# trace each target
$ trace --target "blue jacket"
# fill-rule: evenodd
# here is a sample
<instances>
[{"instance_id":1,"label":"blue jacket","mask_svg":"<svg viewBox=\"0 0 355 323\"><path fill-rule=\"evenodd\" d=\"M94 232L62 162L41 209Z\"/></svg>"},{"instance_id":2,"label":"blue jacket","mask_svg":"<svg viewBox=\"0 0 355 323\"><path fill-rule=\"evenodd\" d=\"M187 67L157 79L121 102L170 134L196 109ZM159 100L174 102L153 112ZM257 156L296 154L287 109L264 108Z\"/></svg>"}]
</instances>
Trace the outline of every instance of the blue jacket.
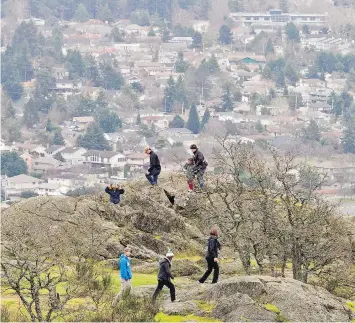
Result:
<instances>
[{"instance_id":1,"label":"blue jacket","mask_svg":"<svg viewBox=\"0 0 355 323\"><path fill-rule=\"evenodd\" d=\"M110 189L110 187L106 187L105 192L110 195L110 202L116 204L120 203L120 195L123 194L124 194L124 189L120 189L116 190L117 189Z\"/></svg>"},{"instance_id":2,"label":"blue jacket","mask_svg":"<svg viewBox=\"0 0 355 323\"><path fill-rule=\"evenodd\" d=\"M132 278L132 274L130 264L130 259L123 254L120 257L119 261L120 277L125 280L133 279Z\"/></svg>"}]
</instances>

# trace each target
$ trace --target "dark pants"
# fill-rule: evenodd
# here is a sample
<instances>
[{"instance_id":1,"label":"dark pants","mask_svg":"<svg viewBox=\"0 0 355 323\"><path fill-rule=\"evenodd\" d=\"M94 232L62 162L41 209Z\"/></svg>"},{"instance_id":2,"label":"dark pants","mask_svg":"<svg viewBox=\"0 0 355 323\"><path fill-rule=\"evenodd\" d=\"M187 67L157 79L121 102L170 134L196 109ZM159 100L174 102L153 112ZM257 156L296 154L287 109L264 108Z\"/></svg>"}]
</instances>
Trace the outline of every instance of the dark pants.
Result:
<instances>
[{"instance_id":1,"label":"dark pants","mask_svg":"<svg viewBox=\"0 0 355 323\"><path fill-rule=\"evenodd\" d=\"M207 278L208 278L214 268L213 278L212 283L217 283L219 275L219 267L218 263L214 261L214 258L207 257L205 258L206 260L208 265L208 269L200 279L199 281L200 283L204 283Z\"/></svg>"},{"instance_id":2,"label":"dark pants","mask_svg":"<svg viewBox=\"0 0 355 323\"><path fill-rule=\"evenodd\" d=\"M146 177L150 183L152 185L156 185L158 181L158 176L159 176L161 171L156 169L154 169L147 175L146 176Z\"/></svg>"},{"instance_id":3,"label":"dark pants","mask_svg":"<svg viewBox=\"0 0 355 323\"><path fill-rule=\"evenodd\" d=\"M165 284L170 290L171 301L174 302L175 300L175 288L174 284L170 281L166 280L159 280L158 283L158 285L153 295L153 301L155 301L158 295L163 288Z\"/></svg>"}]
</instances>

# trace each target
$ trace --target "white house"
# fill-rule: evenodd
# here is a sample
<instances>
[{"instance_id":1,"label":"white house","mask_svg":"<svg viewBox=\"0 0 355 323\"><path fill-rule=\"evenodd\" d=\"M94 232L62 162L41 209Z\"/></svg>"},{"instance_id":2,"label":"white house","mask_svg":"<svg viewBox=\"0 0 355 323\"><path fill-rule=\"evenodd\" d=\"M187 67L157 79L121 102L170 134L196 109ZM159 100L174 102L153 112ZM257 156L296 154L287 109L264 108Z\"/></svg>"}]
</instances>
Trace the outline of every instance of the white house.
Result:
<instances>
[{"instance_id":1,"label":"white house","mask_svg":"<svg viewBox=\"0 0 355 323\"><path fill-rule=\"evenodd\" d=\"M83 161L84 165L89 165L94 168L111 167L120 168L124 167L127 163L127 158L123 154L111 151L88 150L87 152L83 154L85 160Z\"/></svg>"},{"instance_id":2,"label":"white house","mask_svg":"<svg viewBox=\"0 0 355 323\"><path fill-rule=\"evenodd\" d=\"M61 151L62 158L63 157L64 158L66 162L68 162L72 165L82 165L85 159L84 155L86 151L86 149L81 147L68 147Z\"/></svg>"},{"instance_id":3,"label":"white house","mask_svg":"<svg viewBox=\"0 0 355 323\"><path fill-rule=\"evenodd\" d=\"M150 158L147 154L141 153L135 153L127 155L127 164L131 166L133 166L137 168L142 168L148 163L149 163Z\"/></svg>"},{"instance_id":4,"label":"white house","mask_svg":"<svg viewBox=\"0 0 355 323\"><path fill-rule=\"evenodd\" d=\"M39 173L44 173L49 170L58 168L61 164L61 162L57 160L50 156L45 156L47 157L38 157L40 158L33 159L32 166L34 172Z\"/></svg>"},{"instance_id":5,"label":"white house","mask_svg":"<svg viewBox=\"0 0 355 323\"><path fill-rule=\"evenodd\" d=\"M139 43L130 43L132 44L124 43L115 43L114 46L117 50L117 51L122 52L140 52L141 48Z\"/></svg>"},{"instance_id":6,"label":"white house","mask_svg":"<svg viewBox=\"0 0 355 323\"><path fill-rule=\"evenodd\" d=\"M198 32L202 33L206 33L208 30L210 25L210 21L201 20L197 20L193 22L193 29Z\"/></svg>"},{"instance_id":7,"label":"white house","mask_svg":"<svg viewBox=\"0 0 355 323\"><path fill-rule=\"evenodd\" d=\"M44 183L40 183L35 191L38 195L45 196L58 196L62 195L60 191L60 186L57 184Z\"/></svg>"},{"instance_id":8,"label":"white house","mask_svg":"<svg viewBox=\"0 0 355 323\"><path fill-rule=\"evenodd\" d=\"M43 182L43 180L30 176L23 174L21 174L16 176L7 178L6 187L6 194L9 195L20 195L22 191L23 192L27 191L31 191L36 192L34 191L38 188L39 184Z\"/></svg>"},{"instance_id":9,"label":"white house","mask_svg":"<svg viewBox=\"0 0 355 323\"><path fill-rule=\"evenodd\" d=\"M60 80L56 80L56 84L55 87L50 88L49 90L54 91L56 94L61 96L67 99L68 96L73 94L76 93L80 93L80 89L82 88L82 84L81 82L75 83L71 80L61 79Z\"/></svg>"}]
</instances>

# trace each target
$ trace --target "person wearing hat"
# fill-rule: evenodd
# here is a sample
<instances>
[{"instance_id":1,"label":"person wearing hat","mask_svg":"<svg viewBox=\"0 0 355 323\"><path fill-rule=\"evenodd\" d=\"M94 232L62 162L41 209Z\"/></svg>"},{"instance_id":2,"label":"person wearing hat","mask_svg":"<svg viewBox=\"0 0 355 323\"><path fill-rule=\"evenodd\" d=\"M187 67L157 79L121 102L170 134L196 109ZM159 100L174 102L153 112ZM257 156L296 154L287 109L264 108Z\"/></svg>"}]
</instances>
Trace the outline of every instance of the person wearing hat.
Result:
<instances>
[{"instance_id":1,"label":"person wearing hat","mask_svg":"<svg viewBox=\"0 0 355 323\"><path fill-rule=\"evenodd\" d=\"M120 198L121 194L124 194L125 190L121 187L120 186L111 184L112 185L107 186L105 190L106 193L109 194L110 198L110 202L114 204L119 204L120 202Z\"/></svg>"},{"instance_id":2,"label":"person wearing hat","mask_svg":"<svg viewBox=\"0 0 355 323\"><path fill-rule=\"evenodd\" d=\"M165 285L166 286L170 289L170 292L171 302L174 302L176 300L175 295L175 287L173 283L172 284L171 279L174 279L174 277L171 273L171 263L174 256L174 254L170 251L169 251L164 258L160 260L159 265L158 281L158 285L153 295L153 300L154 302Z\"/></svg>"},{"instance_id":3,"label":"person wearing hat","mask_svg":"<svg viewBox=\"0 0 355 323\"><path fill-rule=\"evenodd\" d=\"M204 185L204 179L203 177L207 167L207 163L202 153L194 143L190 147L193 153L194 168L194 172L197 176L197 180L201 189L203 189Z\"/></svg>"},{"instance_id":4,"label":"person wearing hat","mask_svg":"<svg viewBox=\"0 0 355 323\"><path fill-rule=\"evenodd\" d=\"M146 174L146 177L152 186L153 186L157 185L158 179L158 177L161 171L161 167L159 158L155 152L149 147L145 148L145 153L149 155L150 155L150 166Z\"/></svg>"}]
</instances>

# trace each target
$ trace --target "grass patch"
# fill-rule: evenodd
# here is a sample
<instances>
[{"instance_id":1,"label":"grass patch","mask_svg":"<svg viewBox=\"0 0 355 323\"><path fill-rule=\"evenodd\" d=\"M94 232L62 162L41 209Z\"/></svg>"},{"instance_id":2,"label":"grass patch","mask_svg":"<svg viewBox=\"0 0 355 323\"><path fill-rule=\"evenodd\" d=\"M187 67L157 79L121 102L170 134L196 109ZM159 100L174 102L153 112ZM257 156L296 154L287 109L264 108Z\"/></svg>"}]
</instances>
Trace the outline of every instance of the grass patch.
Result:
<instances>
[{"instance_id":1,"label":"grass patch","mask_svg":"<svg viewBox=\"0 0 355 323\"><path fill-rule=\"evenodd\" d=\"M154 235L154 239L161 241L161 236L160 235L156 235L155 237Z\"/></svg>"},{"instance_id":2,"label":"grass patch","mask_svg":"<svg viewBox=\"0 0 355 323\"><path fill-rule=\"evenodd\" d=\"M183 316L179 315L168 315L161 312L155 316L154 321L159 322L185 322L189 321L200 322L222 322L219 320L213 319L208 317L204 317L200 316L192 315Z\"/></svg>"},{"instance_id":3,"label":"grass patch","mask_svg":"<svg viewBox=\"0 0 355 323\"><path fill-rule=\"evenodd\" d=\"M207 313L211 313L213 311L216 306L214 303L201 301L196 301L197 306L202 310Z\"/></svg>"},{"instance_id":4,"label":"grass patch","mask_svg":"<svg viewBox=\"0 0 355 323\"><path fill-rule=\"evenodd\" d=\"M268 303L264 305L266 309L273 312L277 314L281 314L279 313L281 312L275 305L271 304Z\"/></svg>"},{"instance_id":5,"label":"grass patch","mask_svg":"<svg viewBox=\"0 0 355 323\"><path fill-rule=\"evenodd\" d=\"M352 312L355 313L355 302L351 301L347 301L349 302L346 302L345 306Z\"/></svg>"},{"instance_id":6,"label":"grass patch","mask_svg":"<svg viewBox=\"0 0 355 323\"><path fill-rule=\"evenodd\" d=\"M198 255L193 255L185 253L177 253L179 254L175 255L174 259L183 260L189 260L195 262L196 262L202 259L202 257Z\"/></svg>"}]
</instances>

